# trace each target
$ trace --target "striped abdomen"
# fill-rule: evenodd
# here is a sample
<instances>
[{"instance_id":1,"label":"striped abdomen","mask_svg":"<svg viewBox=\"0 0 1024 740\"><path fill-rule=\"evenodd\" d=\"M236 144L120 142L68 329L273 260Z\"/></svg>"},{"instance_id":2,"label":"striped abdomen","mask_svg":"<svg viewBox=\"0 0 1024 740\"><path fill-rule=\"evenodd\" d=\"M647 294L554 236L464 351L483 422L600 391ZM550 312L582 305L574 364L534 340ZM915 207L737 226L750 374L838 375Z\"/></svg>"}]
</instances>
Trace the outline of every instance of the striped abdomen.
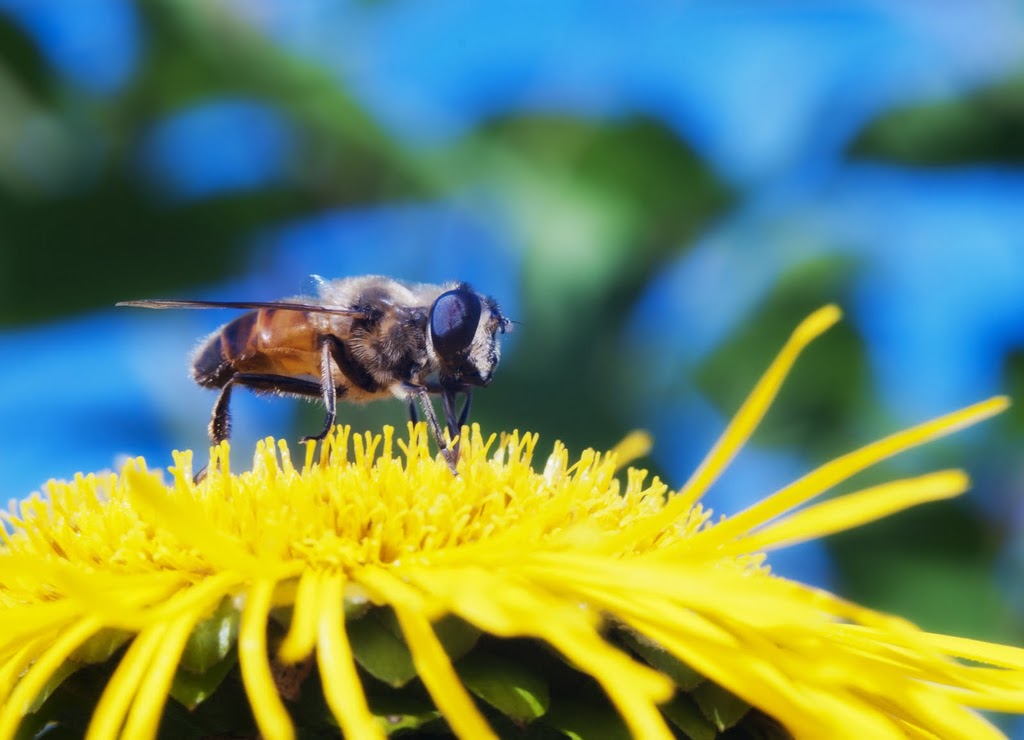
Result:
<instances>
[{"instance_id":1,"label":"striped abdomen","mask_svg":"<svg viewBox=\"0 0 1024 740\"><path fill-rule=\"evenodd\" d=\"M255 373L294 377L308 376L319 377L320 356L317 345L317 333L304 312L266 308L248 312L228 323L210 335L197 351L193 358L192 375L197 383L206 387L222 387L234 373Z\"/></svg>"}]
</instances>

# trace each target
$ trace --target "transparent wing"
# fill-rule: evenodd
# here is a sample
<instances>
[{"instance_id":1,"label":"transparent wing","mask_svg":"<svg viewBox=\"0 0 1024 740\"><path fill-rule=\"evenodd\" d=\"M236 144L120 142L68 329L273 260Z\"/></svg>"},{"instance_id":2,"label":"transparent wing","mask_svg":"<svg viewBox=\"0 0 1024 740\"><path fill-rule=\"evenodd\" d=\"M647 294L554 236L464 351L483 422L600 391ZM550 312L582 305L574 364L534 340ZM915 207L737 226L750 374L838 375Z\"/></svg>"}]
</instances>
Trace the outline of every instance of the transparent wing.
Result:
<instances>
[{"instance_id":1,"label":"transparent wing","mask_svg":"<svg viewBox=\"0 0 1024 740\"><path fill-rule=\"evenodd\" d=\"M284 301L204 301L161 299L146 299L119 302L114 305L122 307L137 307L155 309L167 309L171 308L190 309L224 308L243 309L272 309L348 316L354 318L366 318L366 314L360 310L328 307L314 303L304 303Z\"/></svg>"}]
</instances>

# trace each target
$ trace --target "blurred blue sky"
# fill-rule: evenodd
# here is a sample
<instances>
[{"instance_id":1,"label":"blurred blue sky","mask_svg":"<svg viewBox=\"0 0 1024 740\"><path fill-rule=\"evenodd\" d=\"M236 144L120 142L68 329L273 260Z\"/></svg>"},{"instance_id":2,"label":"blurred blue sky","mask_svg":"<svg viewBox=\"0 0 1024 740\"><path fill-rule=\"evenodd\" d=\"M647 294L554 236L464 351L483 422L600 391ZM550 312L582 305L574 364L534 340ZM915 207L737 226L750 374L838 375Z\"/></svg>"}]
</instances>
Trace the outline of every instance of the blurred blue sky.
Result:
<instances>
[{"instance_id":1,"label":"blurred blue sky","mask_svg":"<svg viewBox=\"0 0 1024 740\"><path fill-rule=\"evenodd\" d=\"M67 0L0 0L0 13L6 13L32 35L46 60L72 84L95 95L112 95L123 89L136 73L145 42L134 3L129 0L87 0L81 3Z\"/></svg>"},{"instance_id":2,"label":"blurred blue sky","mask_svg":"<svg viewBox=\"0 0 1024 740\"><path fill-rule=\"evenodd\" d=\"M524 2L513 7L447 0L432 3L233 0L223 5L291 52L326 69L400 142L424 153L441 150L500 114L543 111L609 121L644 113L670 126L737 195L736 203L644 291L628 329L632 342L656 341L643 332L661 321L672 325L662 364L647 371L656 385L691 370L757 309L778 279L795 265L837 253L851 257L854 303L845 307L867 345L874 381L893 422L908 423L1001 390L1004 357L1024 340L1024 172L980 165L931 171L849 160L846 147L866 123L896 106L952 98L1023 68L1024 12L1020 3L999 0L805 3L789 2ZM7 497L22 496L50 476L111 467L119 453L145 454L159 463L170 447L202 446L211 395L189 384L183 354L227 316L140 315L112 310L51 325L0 332L0 355L26 358L0 367L0 398L0 449L13 473L4 477ZM506 203L476 191L457 193L448 201L324 210L253 235L246 280L211 288L207 297L266 298L302 290L305 276L382 272L426 281L459 277L487 287L516 316L524 260L532 247L506 226L516 218ZM145 185L175 201L201 201L290 181L298 147L294 121L268 101L237 96L194 101L151 125L133 157ZM113 98L130 85L146 53L148 39L135 5L127 0L0 0L0 11L32 35L51 67L84 97ZM639 412L635 423L658 431L660 461L680 484L694 460L678 451L705 449L725 419L697 393ZM733 511L807 468L800 456L754 449L742 457L711 503L718 510ZM826 561L799 555L787 572L818 582L828 581ZM283 406L238 398L239 414L284 414ZM48 428L65 424L77 434L39 445ZM69 355L76 358L74 378L52 379Z\"/></svg>"},{"instance_id":3,"label":"blurred blue sky","mask_svg":"<svg viewBox=\"0 0 1024 740\"><path fill-rule=\"evenodd\" d=\"M149 133L141 147L140 164L145 173L164 194L174 199L188 200L208 198L221 194L270 186L285 179L295 154L295 146L292 128L284 116L274 108L258 101L237 99L221 99L190 107L158 123Z\"/></svg>"},{"instance_id":4,"label":"blurred blue sky","mask_svg":"<svg viewBox=\"0 0 1024 740\"><path fill-rule=\"evenodd\" d=\"M508 111L564 112L604 119L645 112L672 126L727 181L751 186L778 179L798 179L838 166L842 148L870 117L893 105L945 96L1000 75L1024 57L1024 12L1018 3L1000 1L910 0L898 4L868 0L823 3L714 0L687 3L571 0L557 3L534 0L503 7L466 0L440 0L431 4L318 0L284 3L261 0L230 0L237 9L282 43L330 68L391 131L406 140L426 146L461 136L489 117Z\"/></svg>"}]
</instances>

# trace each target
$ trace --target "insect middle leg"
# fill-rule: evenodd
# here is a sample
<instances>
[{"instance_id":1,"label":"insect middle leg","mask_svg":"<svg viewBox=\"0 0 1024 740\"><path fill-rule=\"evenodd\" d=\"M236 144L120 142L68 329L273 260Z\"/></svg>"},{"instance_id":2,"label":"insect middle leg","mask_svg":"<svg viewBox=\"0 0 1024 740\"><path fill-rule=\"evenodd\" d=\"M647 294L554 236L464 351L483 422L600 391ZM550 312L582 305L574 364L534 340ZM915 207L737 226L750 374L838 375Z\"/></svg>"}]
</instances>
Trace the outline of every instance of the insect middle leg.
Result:
<instances>
[{"instance_id":1,"label":"insect middle leg","mask_svg":"<svg viewBox=\"0 0 1024 740\"><path fill-rule=\"evenodd\" d=\"M337 395L332 366L332 346L330 341L326 338L321 341L321 382L319 387L320 393L326 409L326 414L323 429L316 435L311 435L301 438L300 442L323 440L330 432L336 422L336 407Z\"/></svg>"},{"instance_id":2,"label":"insect middle leg","mask_svg":"<svg viewBox=\"0 0 1024 740\"><path fill-rule=\"evenodd\" d=\"M456 415L456 391L442 391L442 404L444 409L446 421L450 436L454 437L460 434L468 419L471 402L471 392L467 388L461 391L465 397L465 399L462 410Z\"/></svg>"},{"instance_id":3,"label":"insect middle leg","mask_svg":"<svg viewBox=\"0 0 1024 740\"><path fill-rule=\"evenodd\" d=\"M429 383L424 386L430 394L440 394L442 398L442 404L444 409L446 422L450 436L455 437L466 423L468 419L471 403L471 392L467 387L457 391L446 389L435 383ZM419 419L415 398L408 400L408 409L409 419L414 425L418 423ZM465 397L462 410L456 416L455 396L460 391Z\"/></svg>"}]
</instances>

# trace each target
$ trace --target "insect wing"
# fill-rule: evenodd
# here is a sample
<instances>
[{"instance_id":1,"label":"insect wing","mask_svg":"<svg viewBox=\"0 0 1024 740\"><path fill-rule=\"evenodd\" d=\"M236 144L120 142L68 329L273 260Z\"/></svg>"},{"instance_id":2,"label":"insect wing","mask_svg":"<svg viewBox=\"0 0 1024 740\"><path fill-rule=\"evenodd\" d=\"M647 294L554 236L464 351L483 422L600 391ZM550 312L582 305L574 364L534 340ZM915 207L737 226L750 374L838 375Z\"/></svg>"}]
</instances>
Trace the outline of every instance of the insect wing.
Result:
<instances>
[{"instance_id":1,"label":"insect wing","mask_svg":"<svg viewBox=\"0 0 1024 740\"><path fill-rule=\"evenodd\" d=\"M239 301L204 301L161 299L145 299L119 302L115 305L121 307L136 307L156 309L169 309L173 308L188 309L228 308L239 309L269 309L348 316L354 318L366 318L365 312L354 309L327 307L313 303L301 303L282 301L253 302Z\"/></svg>"}]
</instances>

